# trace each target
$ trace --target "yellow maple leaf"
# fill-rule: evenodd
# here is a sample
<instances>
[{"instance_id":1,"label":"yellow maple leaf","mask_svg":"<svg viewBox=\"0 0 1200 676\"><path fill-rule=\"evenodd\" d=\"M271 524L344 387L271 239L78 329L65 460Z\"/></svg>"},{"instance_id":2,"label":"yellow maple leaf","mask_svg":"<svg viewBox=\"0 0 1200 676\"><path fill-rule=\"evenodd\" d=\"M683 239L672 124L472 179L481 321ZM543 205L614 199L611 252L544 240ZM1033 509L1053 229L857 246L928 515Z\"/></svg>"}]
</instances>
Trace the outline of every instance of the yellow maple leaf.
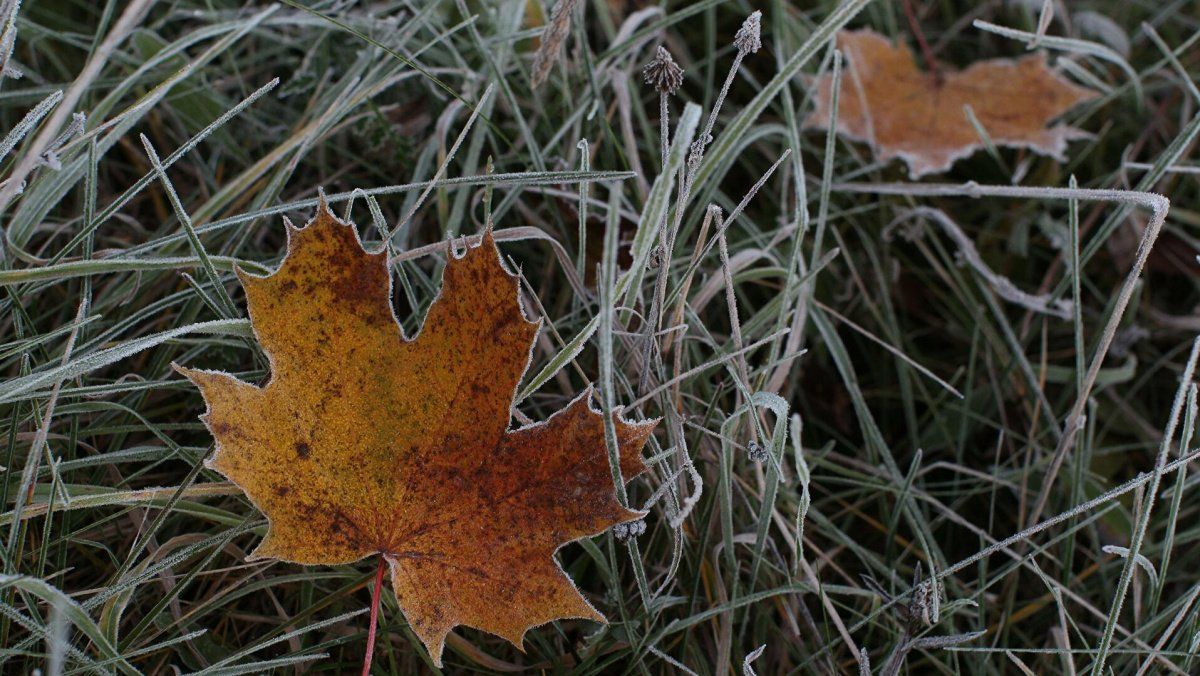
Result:
<instances>
[{"instance_id":1,"label":"yellow maple leaf","mask_svg":"<svg viewBox=\"0 0 1200 676\"><path fill-rule=\"evenodd\" d=\"M942 78L920 71L909 47L894 44L870 29L840 32L836 41L849 62L841 82L836 130L848 138L870 144L878 159L885 162L898 157L905 161L912 178L948 170L954 162L983 147L983 140L964 109L968 105L993 144L1027 148L1062 161L1068 140L1088 136L1080 130L1062 124L1047 128L1048 123L1077 104L1095 97L1096 93L1069 82L1047 66L1041 52L1015 60L995 59L978 62L964 70L946 72ZM806 118L805 127L827 129L831 118L832 75L825 74L816 81L815 111Z\"/></svg>"},{"instance_id":2,"label":"yellow maple leaf","mask_svg":"<svg viewBox=\"0 0 1200 676\"><path fill-rule=\"evenodd\" d=\"M591 388L545 422L510 431L510 410L517 385L528 366L539 323L527 321L520 306L516 277L505 270L490 232L460 259L449 253L441 292L416 339L407 340L393 313L387 255L365 251L353 226L338 221L322 203L314 220L301 230L288 225L288 254L275 274L258 278L239 271L255 335L270 360L271 380L260 388L219 372L177 368L200 388L209 408L202 418L218 444L207 464L236 483L269 519L268 534L249 558L275 558L302 564L346 564L377 554L386 560L401 609L439 667L445 636L459 624L501 635L520 648L527 629L559 618L605 619L582 596L553 556L562 545L643 516L617 503L606 447L603 416L590 407ZM629 479L645 470L640 452L655 422L627 423L614 411L623 478Z\"/></svg>"}]
</instances>

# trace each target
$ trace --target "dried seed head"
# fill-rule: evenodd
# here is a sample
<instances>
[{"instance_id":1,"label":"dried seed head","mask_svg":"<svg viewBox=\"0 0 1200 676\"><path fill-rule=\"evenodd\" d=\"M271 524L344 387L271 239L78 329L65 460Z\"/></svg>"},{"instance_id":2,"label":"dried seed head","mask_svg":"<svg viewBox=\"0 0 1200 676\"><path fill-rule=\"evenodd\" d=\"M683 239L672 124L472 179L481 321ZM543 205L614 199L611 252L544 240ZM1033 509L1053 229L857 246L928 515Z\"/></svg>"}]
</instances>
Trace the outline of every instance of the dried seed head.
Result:
<instances>
[{"instance_id":1,"label":"dried seed head","mask_svg":"<svg viewBox=\"0 0 1200 676\"><path fill-rule=\"evenodd\" d=\"M692 142L689 147L689 154L687 158L687 165L690 172L694 174L698 169L706 147L714 141L713 137L709 134L704 134Z\"/></svg>"},{"instance_id":2,"label":"dried seed head","mask_svg":"<svg viewBox=\"0 0 1200 676\"><path fill-rule=\"evenodd\" d=\"M615 538L620 542L626 542L639 536L645 533L646 529L645 521L639 520L634 522L621 523L613 526L612 531Z\"/></svg>"},{"instance_id":3,"label":"dried seed head","mask_svg":"<svg viewBox=\"0 0 1200 676\"><path fill-rule=\"evenodd\" d=\"M683 70L674 60L664 47L658 46L654 59L643 67L643 74L645 83L655 88L660 94L671 95L675 93L682 84L683 78Z\"/></svg>"},{"instance_id":4,"label":"dried seed head","mask_svg":"<svg viewBox=\"0 0 1200 676\"><path fill-rule=\"evenodd\" d=\"M747 455L753 462L760 463L767 461L768 455L766 449L760 444L754 441L750 441L747 446Z\"/></svg>"},{"instance_id":5,"label":"dried seed head","mask_svg":"<svg viewBox=\"0 0 1200 676\"><path fill-rule=\"evenodd\" d=\"M907 604L895 607L896 612L902 622L907 623L912 631L918 631L923 627L936 625L940 619L941 586L936 576L931 574L929 578L924 578L922 566L919 561L915 567L912 586Z\"/></svg>"},{"instance_id":6,"label":"dried seed head","mask_svg":"<svg viewBox=\"0 0 1200 676\"><path fill-rule=\"evenodd\" d=\"M614 536L619 542L625 542L628 538L628 526L624 523L620 523L612 526L612 532Z\"/></svg>"},{"instance_id":7,"label":"dried seed head","mask_svg":"<svg viewBox=\"0 0 1200 676\"><path fill-rule=\"evenodd\" d=\"M664 256L662 245L657 245L650 251L646 266L651 269L656 269L662 265Z\"/></svg>"},{"instance_id":8,"label":"dried seed head","mask_svg":"<svg viewBox=\"0 0 1200 676\"><path fill-rule=\"evenodd\" d=\"M756 53L762 47L761 38L761 11L755 11L746 19L735 35L734 44L740 53Z\"/></svg>"},{"instance_id":9,"label":"dried seed head","mask_svg":"<svg viewBox=\"0 0 1200 676\"><path fill-rule=\"evenodd\" d=\"M554 64L559 58L564 43L570 32L573 10L578 0L560 0L554 5L549 22L542 34L540 45L535 55L531 80L533 88L537 88L547 80Z\"/></svg>"},{"instance_id":10,"label":"dried seed head","mask_svg":"<svg viewBox=\"0 0 1200 676\"><path fill-rule=\"evenodd\" d=\"M908 621L915 626L920 626L922 622L926 626L931 626L936 623L933 618L937 611L933 608L937 601L933 587L929 582L922 582L915 586L911 593L911 599L907 608Z\"/></svg>"}]
</instances>

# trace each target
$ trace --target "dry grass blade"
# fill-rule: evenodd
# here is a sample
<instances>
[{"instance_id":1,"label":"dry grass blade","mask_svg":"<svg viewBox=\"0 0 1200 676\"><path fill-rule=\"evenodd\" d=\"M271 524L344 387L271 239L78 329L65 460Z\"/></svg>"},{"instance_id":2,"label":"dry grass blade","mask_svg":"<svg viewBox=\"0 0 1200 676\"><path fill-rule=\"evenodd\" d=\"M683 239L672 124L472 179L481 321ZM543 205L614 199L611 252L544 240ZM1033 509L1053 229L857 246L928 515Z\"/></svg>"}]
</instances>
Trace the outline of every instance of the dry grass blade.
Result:
<instances>
[{"instance_id":1,"label":"dry grass blade","mask_svg":"<svg viewBox=\"0 0 1200 676\"><path fill-rule=\"evenodd\" d=\"M572 19L578 0L557 0L552 10L549 22L541 34L540 43L534 57L531 79L532 87L536 89L543 85L548 78L553 67L558 60L563 51L565 42L570 32Z\"/></svg>"},{"instance_id":2,"label":"dry grass blade","mask_svg":"<svg viewBox=\"0 0 1200 676\"><path fill-rule=\"evenodd\" d=\"M1189 2L1117 3L820 0L810 3L455 0L449 2L174 0L0 0L0 484L0 673L344 673L363 665L372 615L375 672L421 673L434 667L423 644L466 605L491 618L447 638L440 657L450 672L663 673L1197 673L1199 437L1200 240L1197 236L1200 40ZM474 564L448 570L447 548L387 547L400 575L430 574L394 596L374 560L319 566L245 561L273 526L240 489L204 464L215 453L199 394L170 370L173 362L220 370L263 392L288 368L256 341L241 278L271 278L322 192L351 235L386 262L373 278L340 274L331 257L305 266L313 284L295 292L315 298L340 278L347 314L306 322L299 310L276 315L289 346L348 344L347 353L290 381L327 407L351 390L363 395L329 422L326 448L362 450L311 496L317 511L334 503L332 483L387 505L439 477L401 520L460 544L494 543ZM647 471L624 464L618 418L604 416L587 482L633 516L562 546L548 520L498 530L532 486L578 486L580 467L518 462L503 449L471 455L482 429L529 435L591 387L596 405L630 419L661 419L640 453ZM395 337L431 335L463 251L477 251L487 232L498 244L523 311L543 324L510 365L455 380L514 325L464 310L460 326L486 338L425 360ZM557 563L579 590L571 608L528 630L498 623L534 585L517 560ZM905 163L880 160L900 135L922 148L954 146L914 173L944 169L942 178L908 181ZM295 445L256 477L300 476L315 452L309 439L305 461ZM307 430L280 405L258 409L278 439ZM450 407L476 400L503 380L489 423ZM391 533L396 521L341 508L360 534ZM344 542L311 518L291 530L298 541ZM452 584L475 585L415 614L400 611ZM542 506L579 513L595 503L569 491ZM364 338L350 328L372 312L394 333ZM1032 68L1048 88L1032 90L1006 75ZM468 281L453 297L484 301L489 292ZM398 428L410 408L431 416L417 429ZM1014 136L1011 123L1038 111L1037 124ZM543 456L569 458L581 445L565 442ZM351 480L362 462L378 462L377 476ZM396 384L397 374L417 367L433 375ZM991 73L983 92L969 72Z\"/></svg>"}]
</instances>

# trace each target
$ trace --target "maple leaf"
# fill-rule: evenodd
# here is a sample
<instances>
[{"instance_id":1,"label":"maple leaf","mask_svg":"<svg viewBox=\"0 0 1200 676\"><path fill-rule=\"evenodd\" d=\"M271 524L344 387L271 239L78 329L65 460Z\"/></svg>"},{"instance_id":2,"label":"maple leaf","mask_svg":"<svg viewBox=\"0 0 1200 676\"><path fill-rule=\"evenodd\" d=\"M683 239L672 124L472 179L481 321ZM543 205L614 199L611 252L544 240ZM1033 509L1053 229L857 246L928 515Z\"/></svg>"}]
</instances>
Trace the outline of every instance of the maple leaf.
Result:
<instances>
[{"instance_id":1,"label":"maple leaf","mask_svg":"<svg viewBox=\"0 0 1200 676\"><path fill-rule=\"evenodd\" d=\"M905 160L912 178L949 169L953 163L983 147L983 141L964 109L968 105L993 144L1027 148L1063 162L1067 141L1088 136L1085 132L1062 124L1047 128L1048 123L1077 104L1095 97L1097 93L1069 82L1047 66L1044 54L1038 53L1015 60L995 59L978 62L964 70L943 72L942 78L920 71L908 46L896 45L871 29L840 32L836 41L848 58L848 67L840 85L837 131L850 139L869 143L881 162L898 157ZM805 127L825 129L829 127L833 76L826 74L816 81L815 111L805 119Z\"/></svg>"},{"instance_id":2,"label":"maple leaf","mask_svg":"<svg viewBox=\"0 0 1200 676\"><path fill-rule=\"evenodd\" d=\"M354 227L335 218L323 203L314 219L301 230L288 225L287 255L275 274L259 278L239 271L255 335L270 360L271 380L261 388L224 373L175 367L199 387L209 408L202 418L216 440L216 451L206 464L235 482L269 519L268 533L249 559L274 558L301 564L347 564L379 553L386 560L401 609L439 667L445 636L459 624L498 634L519 647L528 628L561 618L605 619L582 596L553 556L562 545L644 516L617 503L610 469L602 415L590 407L591 388L544 422L508 430L515 388L528 366L539 323L526 320L520 304L516 277L505 270L490 232L458 259L449 247L442 288L415 340L406 340L393 312L387 254L365 252ZM646 469L639 453L655 423L624 421L614 412L623 478L630 479Z\"/></svg>"}]
</instances>

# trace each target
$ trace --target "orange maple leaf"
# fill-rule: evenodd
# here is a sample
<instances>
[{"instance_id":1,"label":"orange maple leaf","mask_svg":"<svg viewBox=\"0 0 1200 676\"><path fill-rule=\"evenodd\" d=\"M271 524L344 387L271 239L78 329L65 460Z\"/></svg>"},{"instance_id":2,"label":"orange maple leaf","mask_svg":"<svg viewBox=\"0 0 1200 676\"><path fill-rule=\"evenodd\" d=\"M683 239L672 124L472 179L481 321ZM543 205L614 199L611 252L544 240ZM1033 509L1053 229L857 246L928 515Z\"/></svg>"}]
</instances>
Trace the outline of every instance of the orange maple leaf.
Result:
<instances>
[{"instance_id":1,"label":"orange maple leaf","mask_svg":"<svg viewBox=\"0 0 1200 676\"><path fill-rule=\"evenodd\" d=\"M237 272L246 293L253 330L270 361L271 379L261 388L224 373L175 367L200 388L209 408L202 418L216 440L216 451L206 464L235 482L270 520L267 535L249 558L274 558L301 564L347 564L379 553L388 563L399 606L439 667L445 636L459 624L498 634L520 648L527 629L559 618L605 619L579 592L553 556L562 545L644 515L620 506L615 496L602 415L590 407L591 388L544 422L508 430L515 388L528 366L539 323L525 319L518 297L517 278L505 270L490 231L460 259L449 250L440 297L432 304L418 338L406 340L391 307L391 284L386 252L366 253L353 226L338 221L322 203L314 220L301 230L288 225L288 252L277 272L264 278ZM629 423L614 411L623 478L628 479L646 470L640 452L655 422Z\"/></svg>"},{"instance_id":2,"label":"orange maple leaf","mask_svg":"<svg viewBox=\"0 0 1200 676\"><path fill-rule=\"evenodd\" d=\"M1063 124L1047 128L1048 123L1077 104L1095 97L1096 93L1069 82L1047 66L1044 55L1039 53L1016 60L994 59L976 63L962 71L945 72L941 79L918 70L913 53L907 46L897 46L870 29L840 32L837 41L849 63L841 83L837 119L838 132L851 139L869 143L881 162L898 157L906 161L912 178L949 169L953 163L983 147L982 139L964 109L968 105L993 144L1027 148L1062 161L1068 140L1086 137L1086 133ZM816 109L805 120L805 127L828 129L831 115L832 75L825 74L816 81Z\"/></svg>"}]
</instances>

